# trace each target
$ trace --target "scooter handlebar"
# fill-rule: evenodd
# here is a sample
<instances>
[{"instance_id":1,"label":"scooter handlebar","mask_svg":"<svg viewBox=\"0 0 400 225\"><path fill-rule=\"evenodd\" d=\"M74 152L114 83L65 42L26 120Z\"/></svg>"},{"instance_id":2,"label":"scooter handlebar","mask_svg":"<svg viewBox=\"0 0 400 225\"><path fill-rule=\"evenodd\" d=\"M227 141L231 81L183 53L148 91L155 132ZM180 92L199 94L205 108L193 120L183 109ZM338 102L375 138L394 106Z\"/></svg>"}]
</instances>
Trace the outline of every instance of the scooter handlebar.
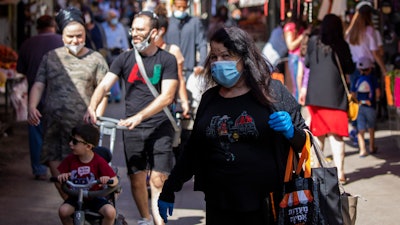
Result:
<instances>
[{"instance_id":1,"label":"scooter handlebar","mask_svg":"<svg viewBox=\"0 0 400 225\"><path fill-rule=\"evenodd\" d=\"M119 189L118 185L114 186L108 186L105 188L101 190L97 190L93 191L89 190L92 186L97 184L101 184L101 182L99 179L92 181L87 184L76 184L69 180L65 182L62 182L62 189L68 196L77 197L79 196L80 189L84 189L83 192L83 197L89 198L100 197L104 197L114 192ZM52 177L51 176L50 181L55 182L59 182L57 178L56 177ZM107 183L108 185L113 184L113 180L110 179Z\"/></svg>"},{"instance_id":2,"label":"scooter handlebar","mask_svg":"<svg viewBox=\"0 0 400 225\"><path fill-rule=\"evenodd\" d=\"M99 126L103 126L107 128L115 128L123 130L127 130L128 128L124 126L120 126L118 125L119 121L120 120L108 117L99 116L98 118L97 116L97 120L96 124Z\"/></svg>"}]
</instances>

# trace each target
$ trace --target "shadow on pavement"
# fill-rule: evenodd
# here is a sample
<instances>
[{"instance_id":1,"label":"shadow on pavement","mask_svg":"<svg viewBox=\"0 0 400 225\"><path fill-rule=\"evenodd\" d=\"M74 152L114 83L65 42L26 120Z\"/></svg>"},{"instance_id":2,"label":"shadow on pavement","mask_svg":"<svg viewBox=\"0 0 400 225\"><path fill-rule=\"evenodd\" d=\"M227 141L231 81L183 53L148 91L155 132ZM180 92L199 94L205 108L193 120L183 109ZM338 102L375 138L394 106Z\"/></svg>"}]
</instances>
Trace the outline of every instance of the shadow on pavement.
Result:
<instances>
[{"instance_id":1,"label":"shadow on pavement","mask_svg":"<svg viewBox=\"0 0 400 225\"><path fill-rule=\"evenodd\" d=\"M175 220L170 220L168 221L168 225L185 225L192 224L190 225L202 224L202 222L201 220L205 218L203 217L193 217L187 216L189 217L180 217L179 219Z\"/></svg>"},{"instance_id":2,"label":"shadow on pavement","mask_svg":"<svg viewBox=\"0 0 400 225\"><path fill-rule=\"evenodd\" d=\"M369 155L365 159L368 157L374 157L383 162L379 162L374 165L370 166L371 167L360 168L352 172L347 174L348 176L352 178L351 181L354 182L361 179L366 179L381 175L390 174L400 177L400 158L399 149L391 147L394 143L394 139L400 138L400 136L395 136L388 136L384 137L376 138L376 145L378 146L378 150L376 154ZM354 154L358 154L357 150ZM360 158L361 161L365 158Z\"/></svg>"}]
</instances>

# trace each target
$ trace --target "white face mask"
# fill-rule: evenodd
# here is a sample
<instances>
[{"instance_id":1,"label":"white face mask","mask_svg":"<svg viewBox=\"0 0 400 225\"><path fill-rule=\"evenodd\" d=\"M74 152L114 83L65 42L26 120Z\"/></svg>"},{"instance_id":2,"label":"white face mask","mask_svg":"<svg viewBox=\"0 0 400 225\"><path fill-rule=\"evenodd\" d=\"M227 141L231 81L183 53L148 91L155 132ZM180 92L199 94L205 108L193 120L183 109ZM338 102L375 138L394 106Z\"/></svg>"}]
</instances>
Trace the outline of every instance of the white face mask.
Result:
<instances>
[{"instance_id":1,"label":"white face mask","mask_svg":"<svg viewBox=\"0 0 400 225\"><path fill-rule=\"evenodd\" d=\"M188 15L187 12L178 10L175 10L173 13L175 18L179 19L183 19L184 18Z\"/></svg>"},{"instance_id":2,"label":"white face mask","mask_svg":"<svg viewBox=\"0 0 400 225\"><path fill-rule=\"evenodd\" d=\"M65 46L73 55L77 55L85 45L85 43L80 43L82 44L76 45L65 44Z\"/></svg>"},{"instance_id":3,"label":"white face mask","mask_svg":"<svg viewBox=\"0 0 400 225\"><path fill-rule=\"evenodd\" d=\"M142 42L135 44L133 40L132 39L132 44L135 48L137 51L141 52L148 48L150 44L149 40L151 35L151 31L149 34Z\"/></svg>"},{"instance_id":4,"label":"white face mask","mask_svg":"<svg viewBox=\"0 0 400 225\"><path fill-rule=\"evenodd\" d=\"M91 22L91 16L89 14L85 14L84 16L85 22L85 24L90 24Z\"/></svg>"}]
</instances>

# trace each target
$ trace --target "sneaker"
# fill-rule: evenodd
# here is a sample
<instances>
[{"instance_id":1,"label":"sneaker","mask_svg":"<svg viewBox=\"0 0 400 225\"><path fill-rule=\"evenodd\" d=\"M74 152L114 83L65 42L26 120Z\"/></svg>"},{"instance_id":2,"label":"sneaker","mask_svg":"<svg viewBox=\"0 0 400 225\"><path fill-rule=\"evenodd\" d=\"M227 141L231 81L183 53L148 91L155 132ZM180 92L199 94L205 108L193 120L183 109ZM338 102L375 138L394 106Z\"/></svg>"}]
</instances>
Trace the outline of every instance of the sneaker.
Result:
<instances>
[{"instance_id":1,"label":"sneaker","mask_svg":"<svg viewBox=\"0 0 400 225\"><path fill-rule=\"evenodd\" d=\"M151 219L141 218L143 219L138 220L138 225L154 225L153 219L151 216Z\"/></svg>"},{"instance_id":2,"label":"sneaker","mask_svg":"<svg viewBox=\"0 0 400 225\"><path fill-rule=\"evenodd\" d=\"M349 135L350 140L352 141L354 146L358 146L358 141L357 132L356 130L352 130Z\"/></svg>"}]
</instances>

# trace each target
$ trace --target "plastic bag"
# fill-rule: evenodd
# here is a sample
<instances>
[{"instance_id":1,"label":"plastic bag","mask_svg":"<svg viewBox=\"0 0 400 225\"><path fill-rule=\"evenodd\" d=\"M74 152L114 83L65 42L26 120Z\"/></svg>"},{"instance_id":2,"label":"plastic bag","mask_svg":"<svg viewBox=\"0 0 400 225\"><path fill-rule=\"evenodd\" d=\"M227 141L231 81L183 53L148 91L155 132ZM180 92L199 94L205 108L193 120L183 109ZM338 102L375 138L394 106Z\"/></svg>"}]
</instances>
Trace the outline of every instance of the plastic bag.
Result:
<instances>
[{"instance_id":1,"label":"plastic bag","mask_svg":"<svg viewBox=\"0 0 400 225\"><path fill-rule=\"evenodd\" d=\"M12 87L12 91L10 97L11 101L16 113L16 121L25 121L27 120L28 108L28 85L27 80L26 78L22 78L22 79L14 83Z\"/></svg>"}]
</instances>

